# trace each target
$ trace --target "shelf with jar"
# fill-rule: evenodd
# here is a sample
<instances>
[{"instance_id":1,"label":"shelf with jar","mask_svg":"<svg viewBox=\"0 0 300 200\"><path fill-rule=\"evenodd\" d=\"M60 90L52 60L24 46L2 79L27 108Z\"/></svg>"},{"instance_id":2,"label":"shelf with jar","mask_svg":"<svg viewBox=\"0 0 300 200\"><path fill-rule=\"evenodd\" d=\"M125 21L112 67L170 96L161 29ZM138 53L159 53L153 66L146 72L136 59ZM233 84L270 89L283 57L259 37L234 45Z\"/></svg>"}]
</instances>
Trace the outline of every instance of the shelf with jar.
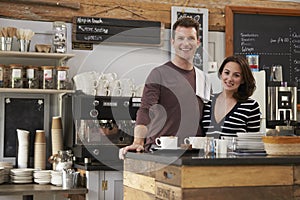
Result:
<instances>
[{"instance_id":1,"label":"shelf with jar","mask_svg":"<svg viewBox=\"0 0 300 200\"><path fill-rule=\"evenodd\" d=\"M75 54L71 54L55 53L47 53L33 52L29 52L11 51L0 51L0 57L11 57L28 58L39 58L52 59L61 60L59 61L67 60L75 56Z\"/></svg>"},{"instance_id":2,"label":"shelf with jar","mask_svg":"<svg viewBox=\"0 0 300 200\"><path fill-rule=\"evenodd\" d=\"M53 94L70 93L75 93L75 90L65 90L49 89L38 89L22 88L0 88L0 93L22 93L39 94Z\"/></svg>"},{"instance_id":3,"label":"shelf with jar","mask_svg":"<svg viewBox=\"0 0 300 200\"><path fill-rule=\"evenodd\" d=\"M24 58L35 59L35 63L42 59L48 59L52 60L59 61L59 63L64 63L64 65L59 65L58 63L51 65L45 65L39 66L22 64L10 64L6 65L0 63L0 92L15 93L45 93L49 94L68 93L72 93L71 84L68 79L68 71L69 67L65 66L66 61L74 56L74 54L52 53L25 52L12 51L0 51L0 58L8 58L10 61L10 58L21 58L20 63L21 63Z\"/></svg>"}]
</instances>

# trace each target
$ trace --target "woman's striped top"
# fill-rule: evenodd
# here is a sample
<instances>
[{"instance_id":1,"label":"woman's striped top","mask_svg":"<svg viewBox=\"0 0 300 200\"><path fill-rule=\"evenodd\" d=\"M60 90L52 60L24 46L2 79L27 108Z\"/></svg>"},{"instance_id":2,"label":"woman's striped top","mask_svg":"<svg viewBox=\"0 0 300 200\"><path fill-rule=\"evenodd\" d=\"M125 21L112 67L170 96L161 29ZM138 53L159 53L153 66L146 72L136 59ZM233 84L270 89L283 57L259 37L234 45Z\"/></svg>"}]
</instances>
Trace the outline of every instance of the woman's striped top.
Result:
<instances>
[{"instance_id":1,"label":"woman's striped top","mask_svg":"<svg viewBox=\"0 0 300 200\"><path fill-rule=\"evenodd\" d=\"M261 112L260 114L259 104L254 100L249 98L248 100L242 102L238 102L228 114L218 123L217 123L215 119L214 108L216 99L218 95L214 95L211 100L204 105L204 111L202 121L202 126L205 132L221 132L221 135L228 136L236 136L236 132L258 132L260 129L260 120ZM217 109L222 109L221 107Z\"/></svg>"}]
</instances>

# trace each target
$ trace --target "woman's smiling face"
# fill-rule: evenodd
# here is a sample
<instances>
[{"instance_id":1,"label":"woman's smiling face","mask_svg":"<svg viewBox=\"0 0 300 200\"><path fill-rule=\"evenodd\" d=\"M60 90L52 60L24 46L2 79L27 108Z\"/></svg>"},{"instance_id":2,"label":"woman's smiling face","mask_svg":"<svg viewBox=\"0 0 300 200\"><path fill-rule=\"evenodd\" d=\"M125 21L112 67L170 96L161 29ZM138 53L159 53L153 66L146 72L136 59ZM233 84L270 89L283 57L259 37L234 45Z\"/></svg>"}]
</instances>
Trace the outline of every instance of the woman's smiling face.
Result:
<instances>
[{"instance_id":1,"label":"woman's smiling face","mask_svg":"<svg viewBox=\"0 0 300 200\"><path fill-rule=\"evenodd\" d=\"M241 68L238 63L234 62L228 62L224 67L222 72L221 74L221 78L224 91L225 90L229 91L236 92L241 84L243 84L243 77Z\"/></svg>"}]
</instances>

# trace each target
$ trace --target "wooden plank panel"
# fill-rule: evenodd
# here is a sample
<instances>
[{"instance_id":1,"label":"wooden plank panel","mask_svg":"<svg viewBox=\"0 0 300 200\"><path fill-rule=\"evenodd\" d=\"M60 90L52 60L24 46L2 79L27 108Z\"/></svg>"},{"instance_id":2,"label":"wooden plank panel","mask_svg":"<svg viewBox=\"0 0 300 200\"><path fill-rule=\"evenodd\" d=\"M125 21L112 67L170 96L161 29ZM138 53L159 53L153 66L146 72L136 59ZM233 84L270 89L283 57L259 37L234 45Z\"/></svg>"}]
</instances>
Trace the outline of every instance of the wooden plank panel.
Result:
<instances>
[{"instance_id":1,"label":"wooden plank panel","mask_svg":"<svg viewBox=\"0 0 300 200\"><path fill-rule=\"evenodd\" d=\"M156 189L156 197L162 200L171 200L169 199L175 200L179 200L183 199L182 194L182 189L179 187L173 186L159 182L156 182L155 191Z\"/></svg>"},{"instance_id":2,"label":"wooden plank panel","mask_svg":"<svg viewBox=\"0 0 300 200\"><path fill-rule=\"evenodd\" d=\"M126 186L139 190L152 194L155 194L155 180L154 178L138 174L126 171L124 171L123 174L123 185Z\"/></svg>"},{"instance_id":3,"label":"wooden plank panel","mask_svg":"<svg viewBox=\"0 0 300 200\"><path fill-rule=\"evenodd\" d=\"M192 167L182 166L182 180L181 187L186 188L216 187L226 187L249 186L261 186L284 185L293 185L293 166L213 166L209 167L205 166L201 167Z\"/></svg>"},{"instance_id":4,"label":"wooden plank panel","mask_svg":"<svg viewBox=\"0 0 300 200\"><path fill-rule=\"evenodd\" d=\"M71 22L73 16L88 15L98 17L118 18L127 19L139 19L160 21L165 24L167 28L170 28L170 22L171 18L170 14L171 6L182 6L200 8L205 8L209 9L209 30L224 31L226 26L224 17L225 15L224 6L229 5L244 6L249 4L250 0L231 0L229 4L228 1L214 0L206 1L208 0L193 0L184 2L180 1L174 2L174 0L152 1L154 0L130 0L126 1L120 0L79 0L75 2L80 3L80 10L75 10L57 6L44 6L38 3L36 4L6 2L0 1L0 8L10 8L8 9L0 9L1 16L17 19L23 19L45 21L62 21ZM300 9L300 4L296 2L290 2L284 1L284 2L268 0L263 1L261 0L252 0L251 4L259 7L280 8Z\"/></svg>"},{"instance_id":5,"label":"wooden plank panel","mask_svg":"<svg viewBox=\"0 0 300 200\"><path fill-rule=\"evenodd\" d=\"M295 184L299 184L300 186L300 166L294 166L294 180Z\"/></svg>"},{"instance_id":6,"label":"wooden plank panel","mask_svg":"<svg viewBox=\"0 0 300 200\"><path fill-rule=\"evenodd\" d=\"M154 178L155 176L155 170L156 172L155 164L154 162L148 161L139 160L127 158L124 161L124 171L134 172L135 173L149 176Z\"/></svg>"},{"instance_id":7,"label":"wooden plank panel","mask_svg":"<svg viewBox=\"0 0 300 200\"><path fill-rule=\"evenodd\" d=\"M124 195L123 199L126 200L140 199L141 200L151 200L155 199L155 195L153 194L152 194L139 190L125 186L124 187Z\"/></svg>"},{"instance_id":8,"label":"wooden plank panel","mask_svg":"<svg viewBox=\"0 0 300 200\"><path fill-rule=\"evenodd\" d=\"M193 188L183 189L179 187L174 186L167 184L156 182L156 199L167 200L171 199L177 200L181 199L188 200L205 200L209 199L218 200L243 200L247 199L264 200L268 199L281 200L289 200L293 199L293 186L284 186L262 187L236 187L200 188L197 189Z\"/></svg>"},{"instance_id":9,"label":"wooden plank panel","mask_svg":"<svg viewBox=\"0 0 300 200\"><path fill-rule=\"evenodd\" d=\"M293 189L293 193L294 197L300 198L300 185L294 185Z\"/></svg>"},{"instance_id":10,"label":"wooden plank panel","mask_svg":"<svg viewBox=\"0 0 300 200\"><path fill-rule=\"evenodd\" d=\"M293 199L292 194L292 186L274 186L272 187L234 187L212 188L190 189L183 189L183 198L181 199L188 200L205 200L209 199L218 200L289 200Z\"/></svg>"},{"instance_id":11,"label":"wooden plank panel","mask_svg":"<svg viewBox=\"0 0 300 200\"><path fill-rule=\"evenodd\" d=\"M182 181L181 180L182 177L181 172L181 168L180 166L176 166L168 165L170 166L161 165L157 164L156 166L157 170L155 173L155 177L156 181L160 181L161 182L170 184L176 186L180 186Z\"/></svg>"}]
</instances>

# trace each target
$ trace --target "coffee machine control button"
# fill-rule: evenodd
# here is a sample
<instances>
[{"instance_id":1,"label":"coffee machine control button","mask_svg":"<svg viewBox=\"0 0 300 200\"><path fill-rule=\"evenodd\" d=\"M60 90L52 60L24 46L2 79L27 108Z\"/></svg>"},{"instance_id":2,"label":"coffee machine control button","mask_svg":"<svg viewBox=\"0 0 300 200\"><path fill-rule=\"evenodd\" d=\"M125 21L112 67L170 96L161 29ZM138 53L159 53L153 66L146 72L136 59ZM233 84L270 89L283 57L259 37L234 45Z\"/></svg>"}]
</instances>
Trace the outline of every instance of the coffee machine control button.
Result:
<instances>
[{"instance_id":1,"label":"coffee machine control button","mask_svg":"<svg viewBox=\"0 0 300 200\"><path fill-rule=\"evenodd\" d=\"M99 149L94 149L93 152L94 155L99 155L100 152Z\"/></svg>"},{"instance_id":2,"label":"coffee machine control button","mask_svg":"<svg viewBox=\"0 0 300 200\"><path fill-rule=\"evenodd\" d=\"M124 107L129 107L129 101L126 101L123 103Z\"/></svg>"},{"instance_id":3,"label":"coffee machine control button","mask_svg":"<svg viewBox=\"0 0 300 200\"><path fill-rule=\"evenodd\" d=\"M99 113L98 110L94 109L93 108L90 112L90 116L94 118L96 118L97 117Z\"/></svg>"},{"instance_id":4,"label":"coffee machine control button","mask_svg":"<svg viewBox=\"0 0 300 200\"><path fill-rule=\"evenodd\" d=\"M93 103L94 106L98 106L99 105L99 101L98 100L94 100Z\"/></svg>"}]
</instances>

